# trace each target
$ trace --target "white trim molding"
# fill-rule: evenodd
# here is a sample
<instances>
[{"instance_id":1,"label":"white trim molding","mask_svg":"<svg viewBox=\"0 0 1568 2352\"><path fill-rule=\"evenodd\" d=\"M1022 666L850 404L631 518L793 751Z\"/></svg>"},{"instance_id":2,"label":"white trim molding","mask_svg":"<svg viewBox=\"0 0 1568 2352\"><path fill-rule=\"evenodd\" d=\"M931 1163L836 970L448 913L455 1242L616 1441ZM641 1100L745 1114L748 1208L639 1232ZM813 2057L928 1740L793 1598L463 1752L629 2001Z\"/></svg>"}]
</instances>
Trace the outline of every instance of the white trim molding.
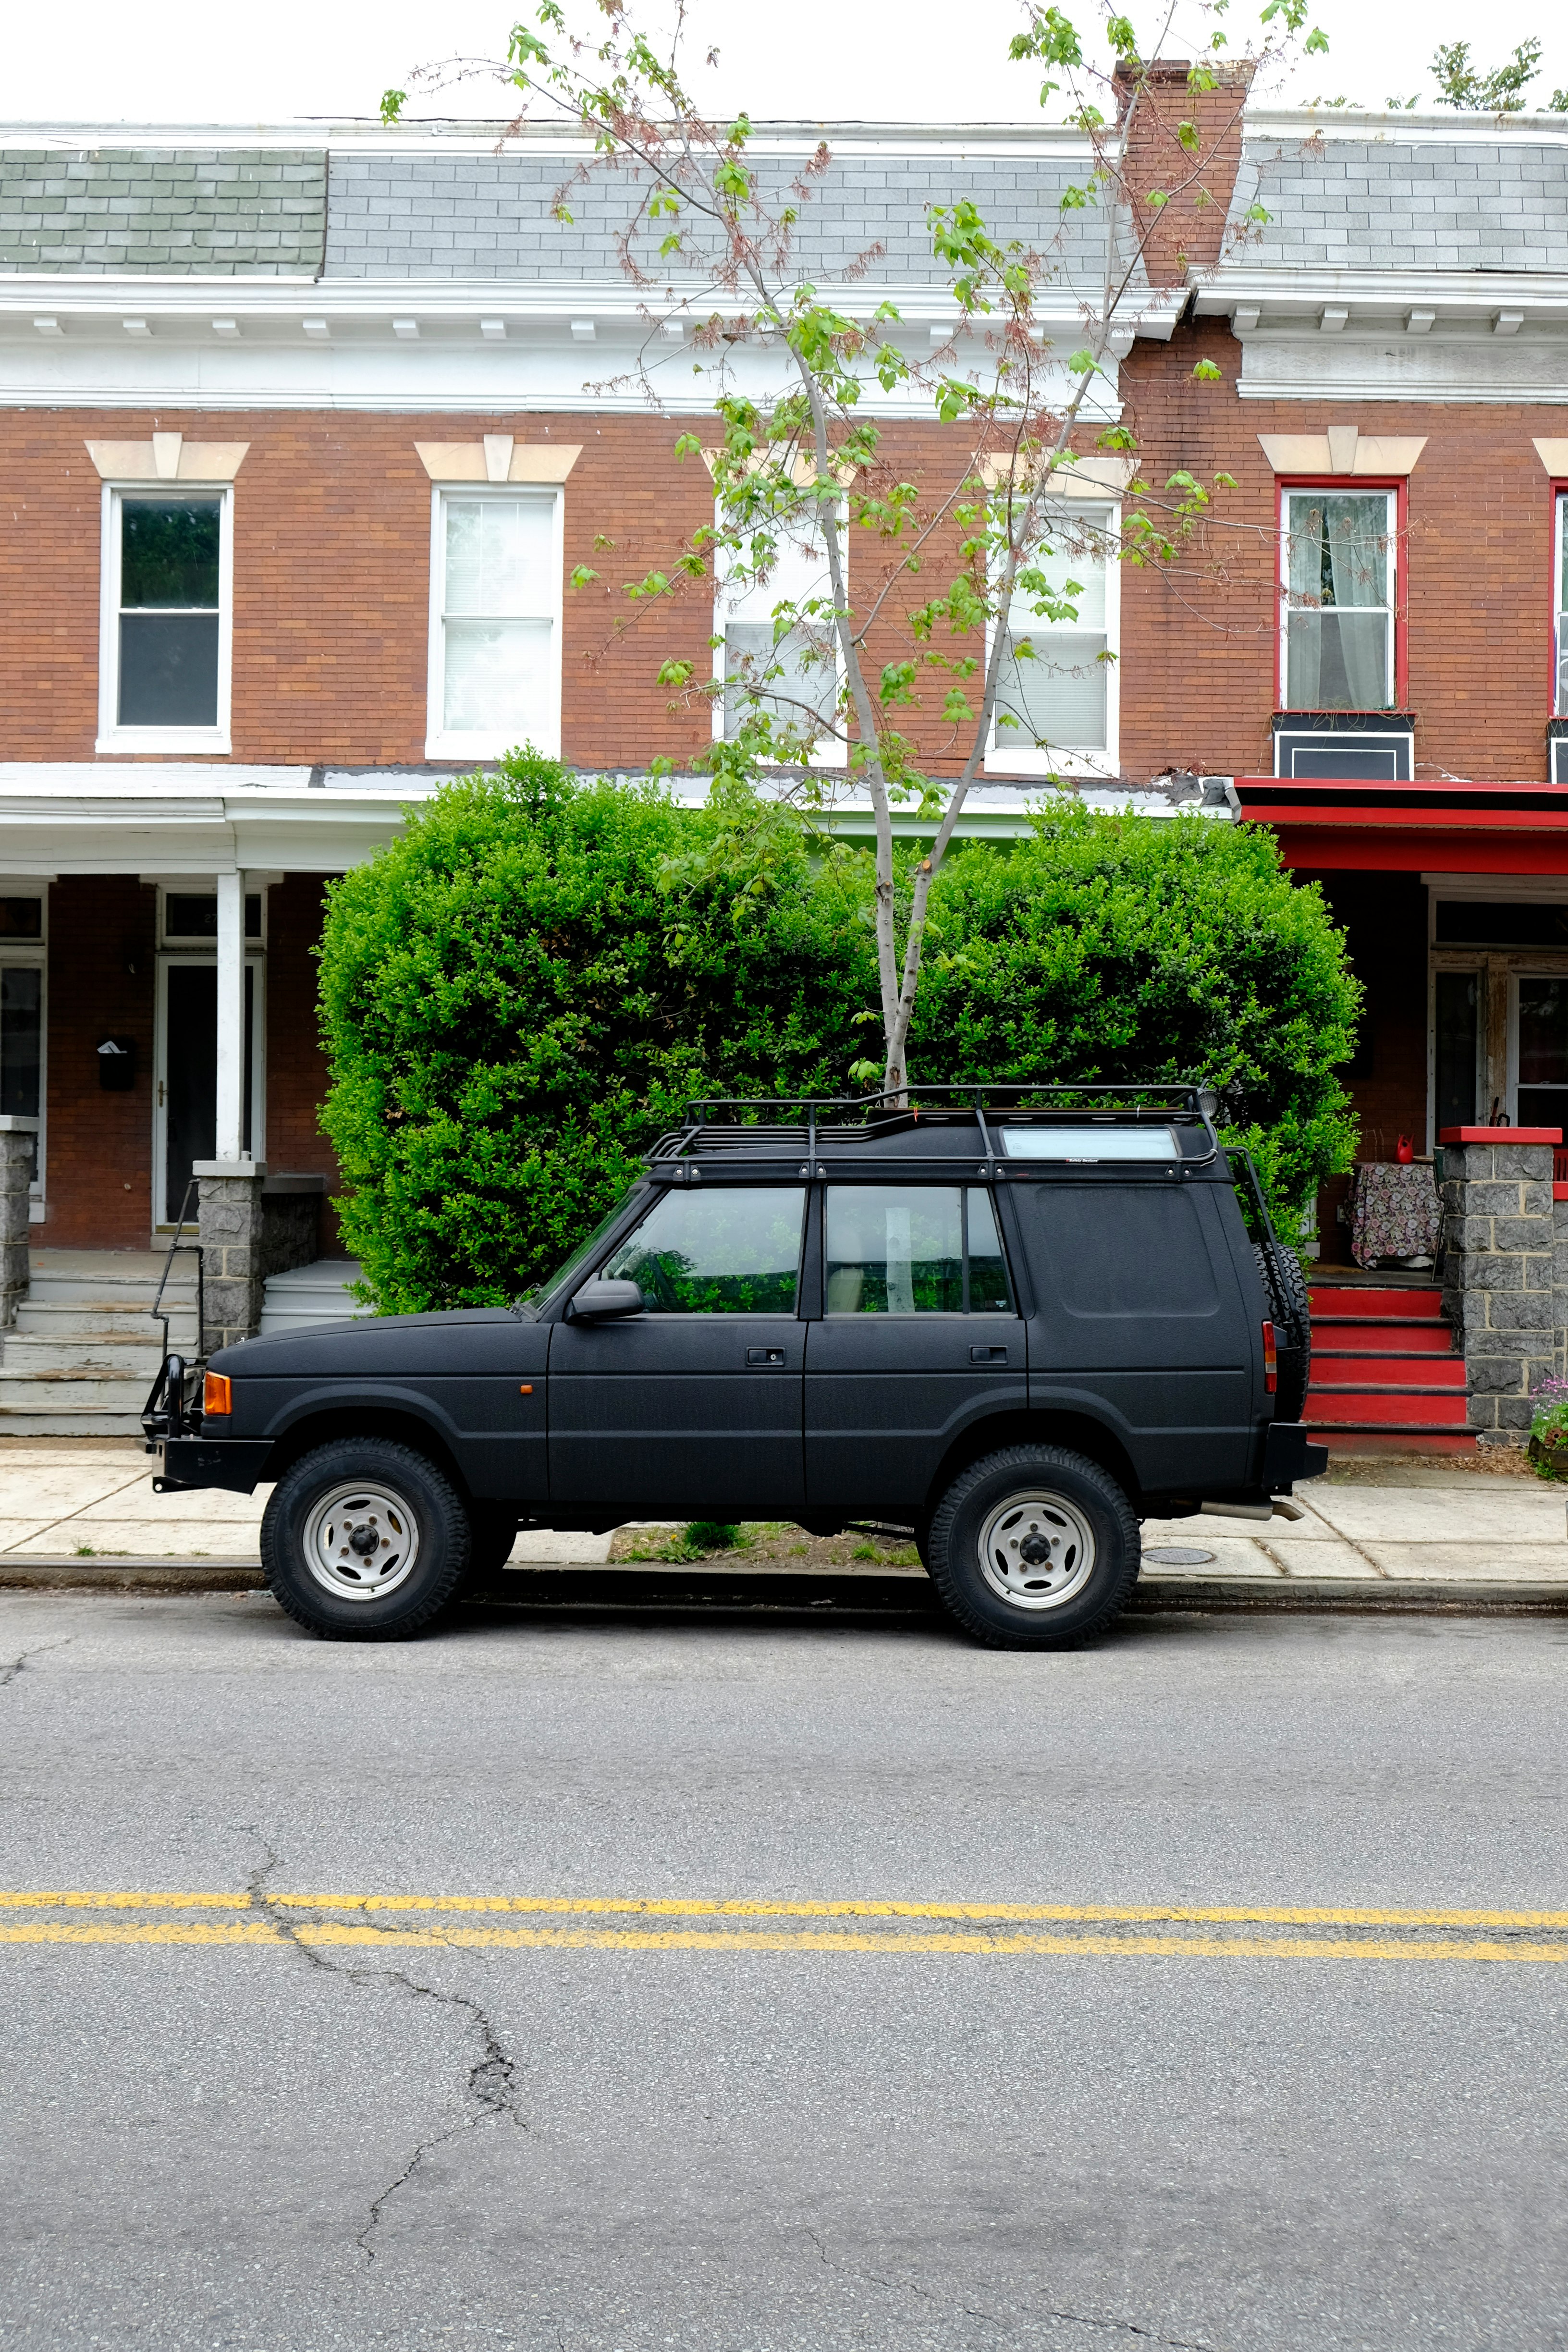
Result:
<instances>
[{"instance_id":1,"label":"white trim molding","mask_svg":"<svg viewBox=\"0 0 1568 2352\"><path fill-rule=\"evenodd\" d=\"M1276 476L1373 477L1408 477L1414 470L1426 444L1426 436L1365 436L1352 425L1330 427L1325 434L1258 435L1259 446Z\"/></svg>"},{"instance_id":2,"label":"white trim molding","mask_svg":"<svg viewBox=\"0 0 1568 2352\"><path fill-rule=\"evenodd\" d=\"M149 440L122 442L86 441L85 446L100 479L118 483L175 481L216 485L234 481L250 447L248 443L221 443L186 442L181 433L154 433Z\"/></svg>"}]
</instances>

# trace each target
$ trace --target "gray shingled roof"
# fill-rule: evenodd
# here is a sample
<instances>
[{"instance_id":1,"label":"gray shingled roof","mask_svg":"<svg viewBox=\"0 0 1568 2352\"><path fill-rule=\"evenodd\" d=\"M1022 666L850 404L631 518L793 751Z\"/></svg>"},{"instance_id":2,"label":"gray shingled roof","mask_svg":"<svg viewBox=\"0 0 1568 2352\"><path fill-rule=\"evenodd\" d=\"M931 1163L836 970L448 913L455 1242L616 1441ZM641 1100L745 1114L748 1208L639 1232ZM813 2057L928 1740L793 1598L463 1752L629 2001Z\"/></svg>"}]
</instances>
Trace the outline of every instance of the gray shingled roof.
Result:
<instances>
[{"instance_id":1,"label":"gray shingled roof","mask_svg":"<svg viewBox=\"0 0 1568 2352\"><path fill-rule=\"evenodd\" d=\"M326 159L322 151L203 152L197 150L9 151L0 152L0 270L213 275L313 275L321 267L325 236Z\"/></svg>"},{"instance_id":2,"label":"gray shingled roof","mask_svg":"<svg viewBox=\"0 0 1568 2352\"><path fill-rule=\"evenodd\" d=\"M643 194L626 169L598 168L567 192L570 225L551 216L569 169L561 160L521 151L489 156L332 153L326 268L328 278L434 278L616 280L625 274L616 245ZM868 273L878 279L929 284L937 276L925 224L925 205L967 194L978 205L992 236L1047 251L1058 231L1060 193L1088 171L1047 156L888 152L837 157L803 208L792 261L803 275L830 277L851 266L874 243L887 247ZM1077 282L1100 268L1099 217L1093 209L1068 214L1063 274ZM638 261L656 283L680 282L657 257L659 235L640 240ZM776 176L780 198L798 166L761 163L761 173Z\"/></svg>"},{"instance_id":3,"label":"gray shingled roof","mask_svg":"<svg viewBox=\"0 0 1568 2352\"><path fill-rule=\"evenodd\" d=\"M1235 224L1256 192L1272 220L1232 250L1237 263L1267 268L1563 270L1568 268L1568 155L1562 145L1507 135L1489 142L1406 141L1394 134L1381 140L1325 139L1321 144L1254 138L1247 141L1231 216Z\"/></svg>"}]
</instances>

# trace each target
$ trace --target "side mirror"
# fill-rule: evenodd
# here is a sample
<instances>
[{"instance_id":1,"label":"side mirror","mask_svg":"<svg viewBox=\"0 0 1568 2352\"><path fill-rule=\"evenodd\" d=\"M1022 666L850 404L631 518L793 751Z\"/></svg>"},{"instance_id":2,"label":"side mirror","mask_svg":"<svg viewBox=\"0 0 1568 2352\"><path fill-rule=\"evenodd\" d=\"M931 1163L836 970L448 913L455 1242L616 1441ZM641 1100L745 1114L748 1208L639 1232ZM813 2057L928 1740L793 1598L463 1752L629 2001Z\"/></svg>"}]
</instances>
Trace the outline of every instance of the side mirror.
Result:
<instances>
[{"instance_id":1,"label":"side mirror","mask_svg":"<svg viewBox=\"0 0 1568 2352\"><path fill-rule=\"evenodd\" d=\"M645 1301L639 1286L628 1279L594 1279L584 1285L570 1301L570 1320L595 1321L626 1317L645 1311Z\"/></svg>"}]
</instances>

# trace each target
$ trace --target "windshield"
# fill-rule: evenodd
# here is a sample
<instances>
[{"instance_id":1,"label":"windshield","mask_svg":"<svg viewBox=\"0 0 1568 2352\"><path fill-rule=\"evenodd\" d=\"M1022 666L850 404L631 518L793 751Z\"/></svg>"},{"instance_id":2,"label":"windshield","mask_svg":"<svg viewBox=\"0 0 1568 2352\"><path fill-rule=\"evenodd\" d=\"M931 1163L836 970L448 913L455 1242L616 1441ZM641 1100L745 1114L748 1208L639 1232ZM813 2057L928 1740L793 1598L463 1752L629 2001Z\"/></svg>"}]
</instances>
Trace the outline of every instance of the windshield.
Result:
<instances>
[{"instance_id":1,"label":"windshield","mask_svg":"<svg viewBox=\"0 0 1568 2352\"><path fill-rule=\"evenodd\" d=\"M645 1190L639 1185L616 1203L591 1234L547 1280L531 1287L511 1303L514 1314L535 1315L539 1303L560 1289L574 1286L612 1228L619 1222L628 1204Z\"/></svg>"}]
</instances>

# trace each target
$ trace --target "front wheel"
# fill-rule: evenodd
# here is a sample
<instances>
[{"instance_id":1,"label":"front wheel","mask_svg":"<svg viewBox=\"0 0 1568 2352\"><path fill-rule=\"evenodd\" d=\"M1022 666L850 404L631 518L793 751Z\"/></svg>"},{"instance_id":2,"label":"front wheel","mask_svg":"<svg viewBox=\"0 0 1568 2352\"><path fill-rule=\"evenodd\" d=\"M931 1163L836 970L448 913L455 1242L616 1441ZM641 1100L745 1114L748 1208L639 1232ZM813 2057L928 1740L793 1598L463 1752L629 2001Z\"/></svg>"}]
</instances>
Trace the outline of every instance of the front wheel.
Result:
<instances>
[{"instance_id":1,"label":"front wheel","mask_svg":"<svg viewBox=\"0 0 1568 2352\"><path fill-rule=\"evenodd\" d=\"M1137 1580L1140 1564L1140 1532L1125 1495L1114 1479L1091 1460L1064 1448L1020 1446L988 1455L957 1476L931 1516L928 1568L948 1609L973 1636L991 1646L1053 1649L1100 1633L1122 1609Z\"/></svg>"},{"instance_id":2,"label":"front wheel","mask_svg":"<svg viewBox=\"0 0 1568 2352\"><path fill-rule=\"evenodd\" d=\"M406 1638L429 1623L453 1598L468 1568L470 1538L468 1517L454 1487L437 1466L408 1446L387 1440L336 1440L299 1459L278 1483L264 1514L260 1545L263 1570L275 1599L299 1623L323 1638L370 1640Z\"/></svg>"}]
</instances>

